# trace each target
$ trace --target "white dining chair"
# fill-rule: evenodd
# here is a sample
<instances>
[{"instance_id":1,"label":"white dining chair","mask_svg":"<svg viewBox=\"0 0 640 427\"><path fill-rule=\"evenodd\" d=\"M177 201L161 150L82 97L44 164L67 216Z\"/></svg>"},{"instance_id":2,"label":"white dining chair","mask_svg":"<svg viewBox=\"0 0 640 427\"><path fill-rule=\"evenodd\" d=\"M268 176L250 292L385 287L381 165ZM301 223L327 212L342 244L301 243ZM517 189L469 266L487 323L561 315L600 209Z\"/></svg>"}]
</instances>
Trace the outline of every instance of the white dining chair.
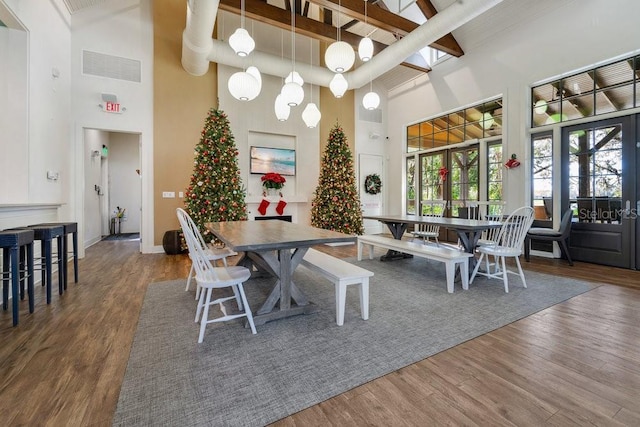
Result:
<instances>
[{"instance_id":1,"label":"white dining chair","mask_svg":"<svg viewBox=\"0 0 640 427\"><path fill-rule=\"evenodd\" d=\"M214 263L214 265L220 260L222 261L224 266L227 266L227 257L237 255L237 253L228 248L218 248L206 243L196 224L184 209L180 208L177 208L176 212L181 225L184 223L186 227L190 229L195 237L195 241L194 244L199 244L203 249L208 259ZM189 290L191 281L195 270L194 271L193 259L186 284L185 291ZM199 298L201 289L196 285L196 291L195 300ZM191 251L188 252L191 259Z\"/></svg>"},{"instance_id":2,"label":"white dining chair","mask_svg":"<svg viewBox=\"0 0 640 427\"><path fill-rule=\"evenodd\" d=\"M413 239L417 238L422 239L424 244L429 243L429 238L433 238L439 247L439 239L438 241L440 226L438 225L422 224L416 224L412 233ZM446 201L442 200L426 200L421 202L422 206L421 212L423 217L431 217L440 218L443 216L446 206Z\"/></svg>"},{"instance_id":3,"label":"white dining chair","mask_svg":"<svg viewBox=\"0 0 640 427\"><path fill-rule=\"evenodd\" d=\"M198 343L203 342L206 325L210 323L227 321L239 318L246 317L253 334L257 334L252 314L242 284L251 277L251 272L248 268L240 266L230 266L218 267L214 266L209 258L205 248L199 243L197 238L184 215L178 214L179 218L187 244L195 272L195 279L198 285L202 290L199 297L194 321L200 323L200 329ZM230 288L234 293L230 296L222 296L212 300L213 289ZM222 315L214 318L209 318L210 307L217 304ZM224 303L236 299L238 311L231 311Z\"/></svg>"},{"instance_id":4,"label":"white dining chair","mask_svg":"<svg viewBox=\"0 0 640 427\"><path fill-rule=\"evenodd\" d=\"M503 279L505 292L509 292L508 285L508 273L515 274L519 274L524 287L526 288L526 280L519 259L523 249L523 243L527 233L533 222L534 216L534 210L529 205L518 209L511 214L504 222L501 228L495 243L478 247L478 251L481 255L474 269L469 282L473 283L474 278L478 274L491 278ZM506 257L514 258L518 268L518 272L511 271L506 268ZM497 264L495 272L491 272L489 260L489 256L494 256ZM486 269L484 272L478 270L485 259Z\"/></svg>"}]
</instances>

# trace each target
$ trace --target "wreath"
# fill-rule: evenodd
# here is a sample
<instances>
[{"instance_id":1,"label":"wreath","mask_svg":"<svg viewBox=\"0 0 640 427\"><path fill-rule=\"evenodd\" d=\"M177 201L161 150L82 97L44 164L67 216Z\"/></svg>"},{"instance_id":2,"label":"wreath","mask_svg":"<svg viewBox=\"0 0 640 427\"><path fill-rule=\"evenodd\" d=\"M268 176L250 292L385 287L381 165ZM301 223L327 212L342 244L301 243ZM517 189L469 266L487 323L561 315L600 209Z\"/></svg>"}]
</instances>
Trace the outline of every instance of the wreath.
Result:
<instances>
[{"instance_id":1,"label":"wreath","mask_svg":"<svg viewBox=\"0 0 640 427\"><path fill-rule=\"evenodd\" d=\"M380 193L382 184L381 179L378 174L371 174L366 176L364 184L366 193L375 195Z\"/></svg>"}]
</instances>

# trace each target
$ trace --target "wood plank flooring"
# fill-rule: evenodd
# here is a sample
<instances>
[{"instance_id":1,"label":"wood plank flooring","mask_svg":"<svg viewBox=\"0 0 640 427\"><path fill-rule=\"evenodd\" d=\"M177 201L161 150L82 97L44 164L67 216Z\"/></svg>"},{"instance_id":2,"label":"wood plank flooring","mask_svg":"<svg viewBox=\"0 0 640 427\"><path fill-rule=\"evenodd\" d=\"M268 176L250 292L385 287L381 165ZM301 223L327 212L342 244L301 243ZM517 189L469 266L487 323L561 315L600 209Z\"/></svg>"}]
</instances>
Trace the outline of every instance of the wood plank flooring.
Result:
<instances>
[{"instance_id":1,"label":"wood plank flooring","mask_svg":"<svg viewBox=\"0 0 640 427\"><path fill-rule=\"evenodd\" d=\"M523 262L525 269L564 275L608 284L368 383L277 422L273 426L321 426L376 425L382 426L457 425L503 426L640 425L640 272L576 262L575 267L568 267L564 261L534 258L530 263ZM26 301L21 302L21 319L18 327L11 327L11 311L0 311L0 413L3 425L107 426L111 424L146 288L150 283L186 277L190 266L187 255L139 254L136 241L103 241L87 249L86 258L80 260L80 283L70 281L68 290L62 297L55 293L51 305L44 304L44 289L37 286L35 312L29 315ZM327 247L323 245L319 249L343 258L356 255L354 246Z\"/></svg>"}]
</instances>

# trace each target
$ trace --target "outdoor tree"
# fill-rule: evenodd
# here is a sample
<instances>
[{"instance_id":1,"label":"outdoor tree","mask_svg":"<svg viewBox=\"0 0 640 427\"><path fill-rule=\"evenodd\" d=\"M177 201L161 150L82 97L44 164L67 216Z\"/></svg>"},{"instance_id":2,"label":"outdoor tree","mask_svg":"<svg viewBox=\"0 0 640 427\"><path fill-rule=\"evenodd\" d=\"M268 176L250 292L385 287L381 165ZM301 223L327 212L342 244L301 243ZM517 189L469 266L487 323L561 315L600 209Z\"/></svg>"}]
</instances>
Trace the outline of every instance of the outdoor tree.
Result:
<instances>
[{"instance_id":1,"label":"outdoor tree","mask_svg":"<svg viewBox=\"0 0 640 427\"><path fill-rule=\"evenodd\" d=\"M360 235L364 233L362 215L360 207L360 199L357 189L352 155L342 128L337 123L330 133L327 146L323 155L318 186L315 191L312 203L311 220L312 225L319 228Z\"/></svg>"},{"instance_id":2,"label":"outdoor tree","mask_svg":"<svg viewBox=\"0 0 640 427\"><path fill-rule=\"evenodd\" d=\"M200 230L207 242L211 241L213 237L204 225L208 222L247 220L247 215L245 197L245 190L243 186L238 165L238 153L227 117L221 110L211 108L209 112L202 131L200 141L195 148L194 167L189 186L186 191L186 209Z\"/></svg>"}]
</instances>

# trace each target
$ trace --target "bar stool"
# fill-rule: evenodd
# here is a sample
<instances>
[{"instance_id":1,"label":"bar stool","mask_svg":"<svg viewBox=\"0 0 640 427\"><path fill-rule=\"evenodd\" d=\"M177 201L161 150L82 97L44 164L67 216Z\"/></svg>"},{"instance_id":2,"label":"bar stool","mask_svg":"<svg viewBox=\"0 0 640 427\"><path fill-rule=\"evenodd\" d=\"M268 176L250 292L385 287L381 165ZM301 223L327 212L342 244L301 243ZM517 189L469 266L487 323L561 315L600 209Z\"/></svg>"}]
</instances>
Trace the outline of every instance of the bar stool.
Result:
<instances>
[{"instance_id":1,"label":"bar stool","mask_svg":"<svg viewBox=\"0 0 640 427\"><path fill-rule=\"evenodd\" d=\"M53 222L49 223L45 223L37 224L34 226L51 225L62 225L64 228L63 253L64 259L63 264L65 280L64 285L64 289L67 290L68 272L68 256L69 252L68 243L68 235L71 234L72 236L74 271L74 283L77 283L79 279L78 256L78 235L77 237L78 226L77 222Z\"/></svg>"},{"instance_id":2,"label":"bar stool","mask_svg":"<svg viewBox=\"0 0 640 427\"><path fill-rule=\"evenodd\" d=\"M63 253L64 243L64 225L49 225L43 224L41 225L33 225L16 229L29 230L33 230L34 234L34 240L40 241L41 249L40 269L43 273L43 284L46 285L46 301L49 305L51 301L52 277L52 266L54 259L52 251L52 243L53 239L57 239L57 246L58 280L59 294L62 295L64 291L64 284L66 280L63 264L64 257Z\"/></svg>"},{"instance_id":3,"label":"bar stool","mask_svg":"<svg viewBox=\"0 0 640 427\"><path fill-rule=\"evenodd\" d=\"M20 269L21 249L26 247L26 258L23 262L27 264L27 288L29 303L29 312L33 314L34 308L33 269L34 259L33 254L34 230L6 230L0 232L0 246L3 250L3 267L2 271L3 281L3 309L6 310L8 306L8 282L10 277L12 284L12 298L13 326L17 326L19 319L19 310L18 306L19 282L25 279L24 269ZM21 291L22 297L24 297L24 291Z\"/></svg>"}]
</instances>

